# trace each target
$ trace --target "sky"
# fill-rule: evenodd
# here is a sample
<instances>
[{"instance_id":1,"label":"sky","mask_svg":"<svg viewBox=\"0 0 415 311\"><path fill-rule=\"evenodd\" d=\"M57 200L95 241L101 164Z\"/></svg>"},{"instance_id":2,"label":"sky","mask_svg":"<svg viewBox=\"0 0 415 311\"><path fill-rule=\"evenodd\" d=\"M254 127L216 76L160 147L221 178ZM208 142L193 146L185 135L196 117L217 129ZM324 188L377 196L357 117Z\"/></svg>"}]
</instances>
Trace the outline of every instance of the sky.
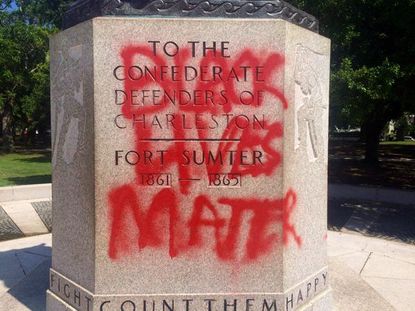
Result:
<instances>
[{"instance_id":1,"label":"sky","mask_svg":"<svg viewBox=\"0 0 415 311\"><path fill-rule=\"evenodd\" d=\"M15 2L13 0L11 7L8 9L6 10L10 12L16 10L16 6L17 7Z\"/></svg>"},{"instance_id":2,"label":"sky","mask_svg":"<svg viewBox=\"0 0 415 311\"><path fill-rule=\"evenodd\" d=\"M12 11L16 9L16 5L14 1L13 0L12 5L10 10Z\"/></svg>"}]
</instances>

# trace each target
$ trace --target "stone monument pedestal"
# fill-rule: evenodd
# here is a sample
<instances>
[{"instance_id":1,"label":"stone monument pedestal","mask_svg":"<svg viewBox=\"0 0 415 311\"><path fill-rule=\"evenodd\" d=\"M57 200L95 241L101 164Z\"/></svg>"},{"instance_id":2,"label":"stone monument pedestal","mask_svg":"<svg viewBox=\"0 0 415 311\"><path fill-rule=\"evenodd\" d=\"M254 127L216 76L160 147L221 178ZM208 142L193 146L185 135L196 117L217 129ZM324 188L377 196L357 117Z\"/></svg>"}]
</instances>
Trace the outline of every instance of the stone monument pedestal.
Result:
<instances>
[{"instance_id":1,"label":"stone monument pedestal","mask_svg":"<svg viewBox=\"0 0 415 311\"><path fill-rule=\"evenodd\" d=\"M269 19L214 19L99 17L77 25L54 36L51 41L53 157L53 257L47 303L49 311L71 310L210 311L251 311L332 310L327 263L327 153L330 41L324 37L283 20Z\"/></svg>"}]
</instances>

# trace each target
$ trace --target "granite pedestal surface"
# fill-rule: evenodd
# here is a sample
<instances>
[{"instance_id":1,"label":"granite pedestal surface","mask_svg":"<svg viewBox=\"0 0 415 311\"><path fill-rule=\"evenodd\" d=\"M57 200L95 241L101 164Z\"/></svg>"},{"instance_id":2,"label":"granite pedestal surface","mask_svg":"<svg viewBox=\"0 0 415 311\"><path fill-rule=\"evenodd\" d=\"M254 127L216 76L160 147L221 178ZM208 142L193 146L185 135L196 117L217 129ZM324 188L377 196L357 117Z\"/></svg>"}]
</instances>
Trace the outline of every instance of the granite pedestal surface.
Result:
<instances>
[{"instance_id":1,"label":"granite pedestal surface","mask_svg":"<svg viewBox=\"0 0 415 311\"><path fill-rule=\"evenodd\" d=\"M247 310L308 310L319 311L332 310L327 261L327 148L330 40L283 20L98 17L65 30L51 38L53 160L53 253L47 304L49 311L70 310L190 310Z\"/></svg>"}]
</instances>

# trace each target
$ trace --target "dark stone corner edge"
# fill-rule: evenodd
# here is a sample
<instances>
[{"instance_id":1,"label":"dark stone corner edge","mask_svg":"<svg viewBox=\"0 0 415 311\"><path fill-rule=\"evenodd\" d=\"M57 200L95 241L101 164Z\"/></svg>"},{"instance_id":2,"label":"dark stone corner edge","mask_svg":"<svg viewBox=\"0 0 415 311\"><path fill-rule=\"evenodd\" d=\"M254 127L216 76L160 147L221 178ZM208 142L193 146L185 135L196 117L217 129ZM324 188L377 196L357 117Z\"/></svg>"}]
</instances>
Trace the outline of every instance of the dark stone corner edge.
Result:
<instances>
[{"instance_id":1,"label":"dark stone corner edge","mask_svg":"<svg viewBox=\"0 0 415 311\"><path fill-rule=\"evenodd\" d=\"M284 1L278 0L78 0L73 3L65 14L63 22L63 29L66 29L93 18L101 16L136 16L147 17L151 16L158 17L182 17L223 18L273 18L286 20L307 29L318 33L319 29L319 22L315 17L298 9Z\"/></svg>"}]
</instances>

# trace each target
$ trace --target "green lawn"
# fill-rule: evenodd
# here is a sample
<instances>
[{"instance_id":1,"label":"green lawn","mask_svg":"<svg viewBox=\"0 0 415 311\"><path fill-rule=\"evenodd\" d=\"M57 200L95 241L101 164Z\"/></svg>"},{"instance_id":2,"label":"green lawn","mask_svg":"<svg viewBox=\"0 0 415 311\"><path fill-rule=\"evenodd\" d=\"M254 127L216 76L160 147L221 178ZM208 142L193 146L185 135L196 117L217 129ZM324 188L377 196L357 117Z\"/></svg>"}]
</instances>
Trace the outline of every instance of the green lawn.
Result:
<instances>
[{"instance_id":1,"label":"green lawn","mask_svg":"<svg viewBox=\"0 0 415 311\"><path fill-rule=\"evenodd\" d=\"M18 153L8 153L10 154L0 153L0 186L21 185L30 184L47 183L51 183L51 159L50 152L20 152Z\"/></svg>"},{"instance_id":2,"label":"green lawn","mask_svg":"<svg viewBox=\"0 0 415 311\"><path fill-rule=\"evenodd\" d=\"M381 145L396 145L407 146L414 145L415 147L415 141L384 141L386 142L381 142Z\"/></svg>"}]
</instances>

